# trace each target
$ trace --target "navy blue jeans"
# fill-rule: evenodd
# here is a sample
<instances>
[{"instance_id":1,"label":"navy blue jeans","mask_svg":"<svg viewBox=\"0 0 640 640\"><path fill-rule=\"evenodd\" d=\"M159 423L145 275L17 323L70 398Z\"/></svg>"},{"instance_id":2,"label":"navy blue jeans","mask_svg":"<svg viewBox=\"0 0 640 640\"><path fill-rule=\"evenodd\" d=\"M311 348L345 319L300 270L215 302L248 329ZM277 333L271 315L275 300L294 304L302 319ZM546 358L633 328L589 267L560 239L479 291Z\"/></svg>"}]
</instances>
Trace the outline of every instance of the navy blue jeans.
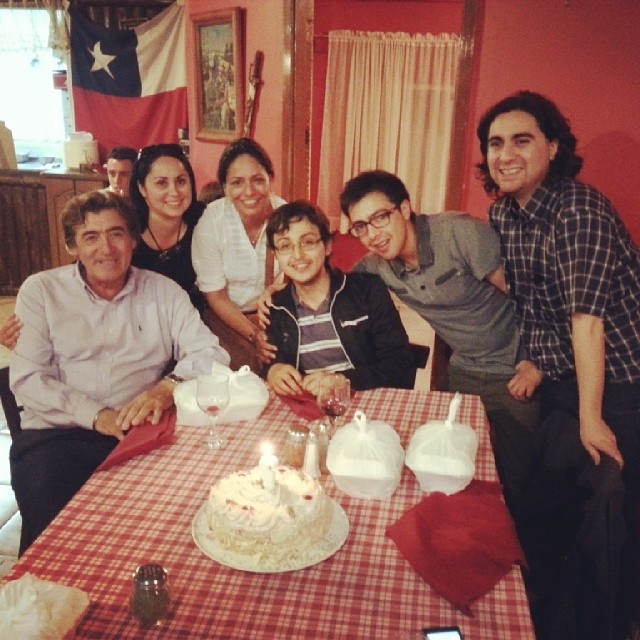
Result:
<instances>
[{"instance_id":1,"label":"navy blue jeans","mask_svg":"<svg viewBox=\"0 0 640 640\"><path fill-rule=\"evenodd\" d=\"M83 485L118 443L117 438L81 428L24 429L13 440L10 451L11 482L22 518L22 524L19 555L23 554Z\"/></svg>"}]
</instances>

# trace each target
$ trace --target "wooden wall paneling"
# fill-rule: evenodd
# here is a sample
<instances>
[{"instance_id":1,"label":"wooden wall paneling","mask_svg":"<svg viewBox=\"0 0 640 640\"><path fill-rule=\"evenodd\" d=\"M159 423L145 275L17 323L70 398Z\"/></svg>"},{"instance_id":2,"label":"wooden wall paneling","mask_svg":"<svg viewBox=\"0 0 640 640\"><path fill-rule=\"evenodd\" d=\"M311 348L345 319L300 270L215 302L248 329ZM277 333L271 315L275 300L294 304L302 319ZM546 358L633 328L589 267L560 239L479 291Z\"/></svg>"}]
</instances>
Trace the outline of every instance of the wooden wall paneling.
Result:
<instances>
[{"instance_id":1,"label":"wooden wall paneling","mask_svg":"<svg viewBox=\"0 0 640 640\"><path fill-rule=\"evenodd\" d=\"M45 187L38 175L13 173L0 177L0 238L2 238L2 249L0 253L0 295L15 295L19 287L28 275L51 267L51 258L49 250L49 227L46 215L46 200Z\"/></svg>"}]
</instances>

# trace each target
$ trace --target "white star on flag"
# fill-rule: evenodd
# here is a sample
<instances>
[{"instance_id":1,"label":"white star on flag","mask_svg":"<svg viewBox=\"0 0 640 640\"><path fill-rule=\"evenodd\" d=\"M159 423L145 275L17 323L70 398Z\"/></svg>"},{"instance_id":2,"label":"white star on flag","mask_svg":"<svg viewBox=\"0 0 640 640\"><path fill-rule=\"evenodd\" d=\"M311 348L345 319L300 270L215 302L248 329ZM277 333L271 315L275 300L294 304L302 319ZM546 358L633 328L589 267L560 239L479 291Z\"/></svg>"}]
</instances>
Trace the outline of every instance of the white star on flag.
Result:
<instances>
[{"instance_id":1,"label":"white star on flag","mask_svg":"<svg viewBox=\"0 0 640 640\"><path fill-rule=\"evenodd\" d=\"M114 77L110 70L108 65L117 57L102 53L99 40L95 45L91 53L94 58L94 62L90 71L93 72L101 70L105 70L112 79Z\"/></svg>"}]
</instances>

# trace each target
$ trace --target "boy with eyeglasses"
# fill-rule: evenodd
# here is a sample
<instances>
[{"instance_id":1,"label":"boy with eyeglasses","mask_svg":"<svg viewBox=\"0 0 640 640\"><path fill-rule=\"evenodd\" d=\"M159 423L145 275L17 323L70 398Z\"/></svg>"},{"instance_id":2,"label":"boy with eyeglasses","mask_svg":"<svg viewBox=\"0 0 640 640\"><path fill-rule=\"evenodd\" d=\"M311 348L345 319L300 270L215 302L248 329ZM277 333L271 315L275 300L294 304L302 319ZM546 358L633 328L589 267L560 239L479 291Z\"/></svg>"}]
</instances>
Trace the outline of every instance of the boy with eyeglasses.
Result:
<instances>
[{"instance_id":1,"label":"boy with eyeglasses","mask_svg":"<svg viewBox=\"0 0 640 640\"><path fill-rule=\"evenodd\" d=\"M427 321L452 350L448 375L449 390L478 395L482 398L492 429L492 438L497 462L509 507L515 507L522 484L528 475L532 462L532 435L538 422L539 411L534 392L541 381L540 372L521 354L519 334L512 304L505 294L506 288L500 260L500 245L496 233L484 222L462 213L442 213L434 215L417 215L412 211L408 190L398 177L385 171L377 170L362 173L346 183L340 198L341 211L349 218L352 233L371 252L357 263L354 270L378 275L399 298Z\"/></svg>"},{"instance_id":2,"label":"boy with eyeglasses","mask_svg":"<svg viewBox=\"0 0 640 640\"><path fill-rule=\"evenodd\" d=\"M367 274L345 274L328 266L328 259L331 252L331 238L328 220L320 210L307 201L297 201L279 207L268 219L266 230L268 244L289 281L285 288L274 293L267 332L269 342L277 347L276 355L267 372L267 380L276 392L282 395L317 394L321 379L329 373L340 372L350 380L353 389L358 390L380 387L413 388L416 370L406 333L397 310L384 284L378 277Z\"/></svg>"}]
</instances>

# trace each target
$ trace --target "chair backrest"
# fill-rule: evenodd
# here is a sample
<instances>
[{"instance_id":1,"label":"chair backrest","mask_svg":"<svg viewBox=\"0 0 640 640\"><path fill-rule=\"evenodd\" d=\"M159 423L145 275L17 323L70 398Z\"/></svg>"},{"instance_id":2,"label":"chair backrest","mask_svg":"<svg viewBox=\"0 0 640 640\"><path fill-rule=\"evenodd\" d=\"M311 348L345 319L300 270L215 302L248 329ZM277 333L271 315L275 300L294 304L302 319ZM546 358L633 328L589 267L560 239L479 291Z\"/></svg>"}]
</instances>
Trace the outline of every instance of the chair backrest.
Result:
<instances>
[{"instance_id":1,"label":"chair backrest","mask_svg":"<svg viewBox=\"0 0 640 640\"><path fill-rule=\"evenodd\" d=\"M430 347L426 345L421 345L413 343L410 343L409 347L410 346L414 360L416 368L421 369L425 368L427 364L430 353Z\"/></svg>"},{"instance_id":2,"label":"chair backrest","mask_svg":"<svg viewBox=\"0 0 640 640\"><path fill-rule=\"evenodd\" d=\"M17 403L14 395L9 386L9 367L0 368L0 398L3 410L12 439L21 431L20 420L20 415L21 409Z\"/></svg>"}]
</instances>

